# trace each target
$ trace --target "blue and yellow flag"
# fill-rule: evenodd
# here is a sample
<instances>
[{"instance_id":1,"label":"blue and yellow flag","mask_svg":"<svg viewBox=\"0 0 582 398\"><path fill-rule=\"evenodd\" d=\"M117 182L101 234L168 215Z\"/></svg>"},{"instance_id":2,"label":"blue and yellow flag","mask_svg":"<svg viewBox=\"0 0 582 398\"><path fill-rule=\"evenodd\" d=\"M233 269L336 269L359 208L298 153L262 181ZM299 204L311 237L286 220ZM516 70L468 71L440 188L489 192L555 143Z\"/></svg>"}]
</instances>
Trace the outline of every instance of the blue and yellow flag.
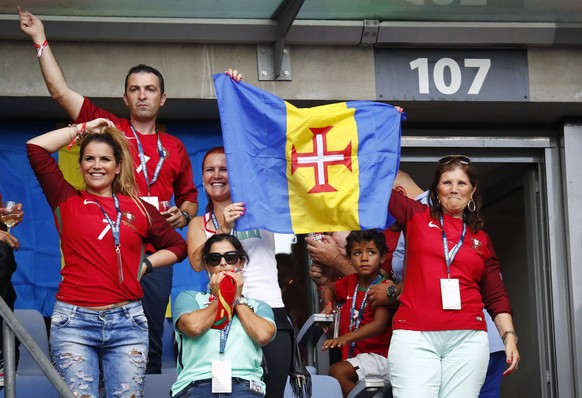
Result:
<instances>
[{"instance_id":1,"label":"blue and yellow flag","mask_svg":"<svg viewBox=\"0 0 582 398\"><path fill-rule=\"evenodd\" d=\"M297 108L272 94L242 82L236 83L225 74L215 74L214 79L219 107L232 197L235 202L245 202L247 213L237 223L238 230L263 229L281 233L305 233L327 231L385 228L394 221L386 210L394 179L399 166L401 125L402 115L392 106L376 102L358 101L339 103L310 108Z\"/></svg>"}]
</instances>

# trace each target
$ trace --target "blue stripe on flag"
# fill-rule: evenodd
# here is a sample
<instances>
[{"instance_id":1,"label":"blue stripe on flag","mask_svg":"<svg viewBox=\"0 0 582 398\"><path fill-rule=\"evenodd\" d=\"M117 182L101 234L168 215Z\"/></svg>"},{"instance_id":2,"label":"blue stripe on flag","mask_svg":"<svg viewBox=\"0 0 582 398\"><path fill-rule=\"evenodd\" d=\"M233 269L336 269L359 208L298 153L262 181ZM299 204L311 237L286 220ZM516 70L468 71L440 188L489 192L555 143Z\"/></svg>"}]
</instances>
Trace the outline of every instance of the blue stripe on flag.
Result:
<instances>
[{"instance_id":1,"label":"blue stripe on flag","mask_svg":"<svg viewBox=\"0 0 582 398\"><path fill-rule=\"evenodd\" d=\"M348 108L355 108L355 117L358 130L358 154L360 191L359 206L359 217L361 229L367 229L376 228L383 223L377 219L379 215L386 216L385 228L394 223L394 219L386 210L395 176L399 168L400 152L400 124L401 114L392 107L381 103L365 101L351 101L346 103Z\"/></svg>"},{"instance_id":2,"label":"blue stripe on flag","mask_svg":"<svg viewBox=\"0 0 582 398\"><path fill-rule=\"evenodd\" d=\"M223 73L213 75L221 119L231 194L233 202L244 202L247 210L246 214L237 221L237 230L265 229L275 232L287 233L292 230L289 205L289 194L286 175L287 162L285 157L286 135L286 105L283 100L269 93L242 82L236 83Z\"/></svg>"}]
</instances>

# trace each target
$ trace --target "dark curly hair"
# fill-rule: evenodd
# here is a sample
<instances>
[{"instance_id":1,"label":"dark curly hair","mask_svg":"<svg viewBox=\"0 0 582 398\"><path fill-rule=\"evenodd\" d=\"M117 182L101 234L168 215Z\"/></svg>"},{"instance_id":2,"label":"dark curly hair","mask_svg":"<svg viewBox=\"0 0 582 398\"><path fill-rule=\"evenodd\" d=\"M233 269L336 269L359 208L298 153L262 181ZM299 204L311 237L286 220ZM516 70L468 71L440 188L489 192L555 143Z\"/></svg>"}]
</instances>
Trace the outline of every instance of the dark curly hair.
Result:
<instances>
[{"instance_id":1,"label":"dark curly hair","mask_svg":"<svg viewBox=\"0 0 582 398\"><path fill-rule=\"evenodd\" d=\"M210 251L211 248L214 243L225 241L229 242L246 262L248 263L249 259L247 252L244 249L240 240L233 235L229 234L215 234L210 237L205 243L202 250L201 255L202 261L205 262L206 256Z\"/></svg>"},{"instance_id":2,"label":"dark curly hair","mask_svg":"<svg viewBox=\"0 0 582 398\"><path fill-rule=\"evenodd\" d=\"M386 243L386 239L382 233L375 230L356 230L350 232L346 239L346 244L345 246L347 255L351 257L351 250L354 243L373 242L378 250L380 256L385 256L388 252L387 244Z\"/></svg>"},{"instance_id":3,"label":"dark curly hair","mask_svg":"<svg viewBox=\"0 0 582 398\"><path fill-rule=\"evenodd\" d=\"M471 162L467 163L461 161L458 157L453 157L450 161L444 164L437 162L433 179L429 189L430 205L430 209L431 217L438 219L444 214L438 198L437 189L441 176L443 173L457 169L461 169L468 176L470 184L475 190L472 199L475 205L474 211L470 211L468 207L464 209L463 218L470 228L475 233L482 229L484 225L484 221L480 213L482 202L481 194L479 188L479 182L476 169Z\"/></svg>"}]
</instances>

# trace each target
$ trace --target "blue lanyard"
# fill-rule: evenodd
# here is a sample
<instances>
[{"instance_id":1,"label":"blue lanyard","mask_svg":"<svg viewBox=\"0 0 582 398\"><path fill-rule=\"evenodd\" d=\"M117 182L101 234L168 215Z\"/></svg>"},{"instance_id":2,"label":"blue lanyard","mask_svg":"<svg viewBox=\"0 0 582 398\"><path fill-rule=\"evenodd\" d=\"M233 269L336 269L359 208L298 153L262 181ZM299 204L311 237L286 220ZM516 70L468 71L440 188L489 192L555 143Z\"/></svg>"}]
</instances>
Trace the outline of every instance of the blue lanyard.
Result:
<instances>
[{"instance_id":1,"label":"blue lanyard","mask_svg":"<svg viewBox=\"0 0 582 398\"><path fill-rule=\"evenodd\" d=\"M215 233L219 231L218 230L220 227L219 222L218 224L217 218L215 214L214 210L213 210L210 215L215 229ZM236 236L235 229L234 227L232 231L231 230L231 235L232 235Z\"/></svg>"},{"instance_id":2,"label":"blue lanyard","mask_svg":"<svg viewBox=\"0 0 582 398\"><path fill-rule=\"evenodd\" d=\"M450 252L448 248L448 242L445 231L444 224L444 220L442 216L440 218L440 222L442 229L442 237L443 241L444 255L447 266L447 272L449 280L450 278L450 267L457 253L463 244L465 238L466 232L466 224L467 223L463 222L463 228L461 236L459 242L454 246Z\"/></svg>"},{"instance_id":3,"label":"blue lanyard","mask_svg":"<svg viewBox=\"0 0 582 398\"><path fill-rule=\"evenodd\" d=\"M137 144L138 149L138 153L140 160L142 170L147 187L148 191L148 196L150 196L150 186L153 185L159 176L161 169L165 159L165 154L161 142L160 135L156 128L157 140L157 148L160 158L154 172L153 178L150 183L146 163L145 156L141 142L137 133L132 124L130 124L131 129L135 137Z\"/></svg>"},{"instance_id":4,"label":"blue lanyard","mask_svg":"<svg viewBox=\"0 0 582 398\"><path fill-rule=\"evenodd\" d=\"M231 326L232 326L232 318L231 321L227 324L225 328L220 331L220 339L219 352L220 354L224 354L226 344ZM215 300L216 300L216 296L214 296L210 290L209 288L207 292L209 295L209 303Z\"/></svg>"},{"instance_id":5,"label":"blue lanyard","mask_svg":"<svg viewBox=\"0 0 582 398\"><path fill-rule=\"evenodd\" d=\"M225 328L220 331L220 343L219 352L220 354L224 354L226 344L230 329L233 321L231 320L226 326Z\"/></svg>"},{"instance_id":6,"label":"blue lanyard","mask_svg":"<svg viewBox=\"0 0 582 398\"><path fill-rule=\"evenodd\" d=\"M122 213L120 209L119 200L117 196L113 193L114 205L117 213L116 217L116 221L114 224L109 216L105 211L100 203L96 199L95 202L98 206L102 212L106 220L112 231L112 235L113 235L116 254L118 266L119 280L120 285L124 280L122 264L120 248L120 229L121 223Z\"/></svg>"},{"instance_id":7,"label":"blue lanyard","mask_svg":"<svg viewBox=\"0 0 582 398\"><path fill-rule=\"evenodd\" d=\"M369 290L371 286L378 283L384 279L384 278L380 273L370 285L366 290L364 297L361 303L360 308L357 314L355 314L355 307L357 298L357 294L359 289L359 282L356 286L352 298L352 302L350 310L350 320L349 331L351 332L359 329L363 316L363 312L367 301ZM352 342L350 345L348 357L351 358L356 346L356 342Z\"/></svg>"}]
</instances>

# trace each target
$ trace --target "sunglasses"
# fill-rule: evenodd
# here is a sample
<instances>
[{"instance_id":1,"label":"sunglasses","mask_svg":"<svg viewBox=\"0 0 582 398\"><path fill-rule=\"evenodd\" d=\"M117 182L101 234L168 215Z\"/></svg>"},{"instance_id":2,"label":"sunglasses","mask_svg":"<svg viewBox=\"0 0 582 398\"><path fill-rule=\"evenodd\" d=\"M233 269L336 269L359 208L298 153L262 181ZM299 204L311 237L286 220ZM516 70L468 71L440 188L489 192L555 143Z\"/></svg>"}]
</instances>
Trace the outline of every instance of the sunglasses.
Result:
<instances>
[{"instance_id":1,"label":"sunglasses","mask_svg":"<svg viewBox=\"0 0 582 398\"><path fill-rule=\"evenodd\" d=\"M462 164L467 165L471 163L471 159L469 157L462 155L448 155L439 159L438 162L440 165L444 165L448 164L456 159Z\"/></svg>"},{"instance_id":2,"label":"sunglasses","mask_svg":"<svg viewBox=\"0 0 582 398\"><path fill-rule=\"evenodd\" d=\"M230 251L223 254L214 252L208 253L205 256L205 261L208 265L213 266L217 266L221 263L221 259L224 258L227 264L231 265L235 265L241 258L241 254L237 251Z\"/></svg>"}]
</instances>

